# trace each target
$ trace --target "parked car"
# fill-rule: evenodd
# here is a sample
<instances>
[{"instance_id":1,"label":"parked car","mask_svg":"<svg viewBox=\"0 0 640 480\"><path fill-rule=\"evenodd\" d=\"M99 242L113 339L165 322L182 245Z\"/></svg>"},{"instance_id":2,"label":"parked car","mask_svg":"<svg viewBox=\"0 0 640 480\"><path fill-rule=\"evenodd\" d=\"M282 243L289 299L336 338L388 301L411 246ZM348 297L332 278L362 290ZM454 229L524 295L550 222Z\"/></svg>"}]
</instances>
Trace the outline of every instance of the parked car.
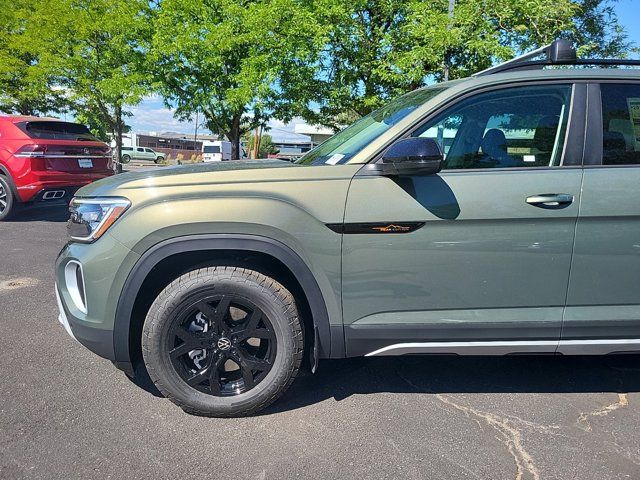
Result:
<instances>
[{"instance_id":1,"label":"parked car","mask_svg":"<svg viewBox=\"0 0 640 480\"><path fill-rule=\"evenodd\" d=\"M70 199L79 187L113 174L110 148L104 143L96 139L84 125L62 121L57 119L28 116L0 115L0 220L6 219L14 213L19 204L30 202L50 202Z\"/></svg>"},{"instance_id":2,"label":"parked car","mask_svg":"<svg viewBox=\"0 0 640 480\"><path fill-rule=\"evenodd\" d=\"M158 163L165 160L165 153L157 152L150 148L146 147L141 147L121 146L121 155L122 163L128 163L132 160L146 160L153 161L154 163Z\"/></svg>"},{"instance_id":3,"label":"parked car","mask_svg":"<svg viewBox=\"0 0 640 480\"><path fill-rule=\"evenodd\" d=\"M304 156L297 164L274 160L193 165L167 170L136 173L84 187L71 203L70 240L55 264L61 323L78 341L132 375L135 365L144 366L160 391L187 412L216 416L250 415L264 408L286 391L304 362L314 371L319 359L414 354L500 355L507 354L603 354L640 351L640 75L638 69L594 68L543 69L546 65L623 64L640 66L640 61L575 60L575 52L563 41L533 53L548 55L544 61L521 58L470 78L439 84L408 93L355 123Z\"/></svg>"}]
</instances>

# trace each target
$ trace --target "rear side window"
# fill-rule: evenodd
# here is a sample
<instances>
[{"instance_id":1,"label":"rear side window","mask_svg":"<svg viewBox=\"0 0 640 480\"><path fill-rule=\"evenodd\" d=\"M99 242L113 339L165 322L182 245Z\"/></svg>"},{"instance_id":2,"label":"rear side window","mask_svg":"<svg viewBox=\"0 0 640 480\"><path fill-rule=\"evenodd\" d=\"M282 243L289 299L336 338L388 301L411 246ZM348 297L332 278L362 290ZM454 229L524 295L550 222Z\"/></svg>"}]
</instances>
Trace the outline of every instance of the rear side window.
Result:
<instances>
[{"instance_id":1,"label":"rear side window","mask_svg":"<svg viewBox=\"0 0 640 480\"><path fill-rule=\"evenodd\" d=\"M640 165L640 84L601 84L603 124L603 165Z\"/></svg>"},{"instance_id":2,"label":"rear side window","mask_svg":"<svg viewBox=\"0 0 640 480\"><path fill-rule=\"evenodd\" d=\"M90 140L95 141L96 139L90 132L87 127L81 124L58 121L31 121L29 122L21 122L16 125L31 138L44 139L79 140Z\"/></svg>"},{"instance_id":3,"label":"rear side window","mask_svg":"<svg viewBox=\"0 0 640 480\"><path fill-rule=\"evenodd\" d=\"M137 151L140 152L144 152L144 148L137 148Z\"/></svg>"}]
</instances>

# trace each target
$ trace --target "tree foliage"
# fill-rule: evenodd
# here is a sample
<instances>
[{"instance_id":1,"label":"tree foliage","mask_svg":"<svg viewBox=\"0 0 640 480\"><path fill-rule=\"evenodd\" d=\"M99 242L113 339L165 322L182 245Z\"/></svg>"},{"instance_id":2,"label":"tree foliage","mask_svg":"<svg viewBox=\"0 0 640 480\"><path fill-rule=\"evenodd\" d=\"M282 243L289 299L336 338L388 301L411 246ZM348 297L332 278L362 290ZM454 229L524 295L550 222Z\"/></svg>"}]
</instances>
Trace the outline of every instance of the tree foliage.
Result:
<instances>
[{"instance_id":1,"label":"tree foliage","mask_svg":"<svg viewBox=\"0 0 640 480\"><path fill-rule=\"evenodd\" d=\"M327 34L327 41L315 62L316 70L307 90L308 103L300 102L302 116L312 122L336 128L341 125L341 118L364 115L396 96L434 81L442 81L446 68L451 79L464 77L521 53L549 43L559 37L572 38L582 53L613 56L623 54L629 47L624 31L617 20L611 0L456 0L453 15L448 15L449 0L316 0L316 9Z\"/></svg>"},{"instance_id":2,"label":"tree foliage","mask_svg":"<svg viewBox=\"0 0 640 480\"><path fill-rule=\"evenodd\" d=\"M258 155L254 158L261 158L259 159L267 158L269 155L278 153L278 149L273 143L271 135L267 134L263 134L259 136ZM255 149L256 136L253 134L245 136L246 140L246 149L249 154L253 153Z\"/></svg>"},{"instance_id":3,"label":"tree foliage","mask_svg":"<svg viewBox=\"0 0 640 480\"><path fill-rule=\"evenodd\" d=\"M183 119L191 119L197 110L203 114L206 127L215 133L225 136L233 145L233 158L239 158L239 139L249 131L264 124L281 109L285 117L286 99L278 82L283 69L305 68L304 61L309 54L315 52L313 38L309 31L311 13L293 0L256 1L214 0L163 0L158 10L150 57L155 67L157 85L169 105L176 108L176 115ZM288 85L294 90L297 85Z\"/></svg>"},{"instance_id":4,"label":"tree foliage","mask_svg":"<svg viewBox=\"0 0 640 480\"><path fill-rule=\"evenodd\" d=\"M56 85L51 74L39 64L38 54L29 43L25 43L25 37L23 33L32 16L34 8L31 2L23 0L9 1L0 10L0 111L11 113L27 115L34 115L60 112L68 109L69 105L63 90Z\"/></svg>"},{"instance_id":5,"label":"tree foliage","mask_svg":"<svg viewBox=\"0 0 640 480\"><path fill-rule=\"evenodd\" d=\"M239 157L239 139L274 118L286 121L298 115L313 123L338 128L377 108L391 98L434 81L460 78L559 37L572 38L584 56L619 56L629 50L629 41L615 14L615 0L456 0L452 16L448 10L449 0L156 0L6 0L0 11L0 110L30 114L61 111L70 108L102 138L113 133L119 145L128 108L153 89L161 94L179 119L192 119L197 112L203 115L206 128L232 141L234 158Z\"/></svg>"},{"instance_id":6,"label":"tree foliage","mask_svg":"<svg viewBox=\"0 0 640 480\"><path fill-rule=\"evenodd\" d=\"M21 44L32 60L27 71L42 72L49 88L53 85L65 92L65 96L78 113L78 117L90 124L99 136L105 138L107 131L115 136L119 153L127 106L137 104L148 90L148 76L146 71L145 46L151 31L149 2L142 0L93 0L80 2L73 0L30 0L28 10L22 9L17 16L22 12L22 20L12 41Z\"/></svg>"}]
</instances>

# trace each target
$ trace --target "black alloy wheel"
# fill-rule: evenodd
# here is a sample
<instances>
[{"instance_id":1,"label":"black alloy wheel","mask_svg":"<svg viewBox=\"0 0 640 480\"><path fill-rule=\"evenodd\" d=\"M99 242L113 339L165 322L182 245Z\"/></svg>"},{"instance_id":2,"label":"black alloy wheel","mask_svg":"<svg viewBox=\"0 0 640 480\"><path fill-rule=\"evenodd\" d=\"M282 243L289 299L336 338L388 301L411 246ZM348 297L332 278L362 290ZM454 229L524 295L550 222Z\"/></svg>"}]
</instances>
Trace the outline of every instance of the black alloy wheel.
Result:
<instances>
[{"instance_id":1,"label":"black alloy wheel","mask_svg":"<svg viewBox=\"0 0 640 480\"><path fill-rule=\"evenodd\" d=\"M293 382L301 366L304 350L303 324L293 295L278 280L251 269L233 266L211 266L189 271L176 278L159 293L148 312L143 326L141 342L143 360L148 374L160 392L186 412L199 415L222 417L251 415L265 408L279 398Z\"/></svg>"},{"instance_id":2,"label":"black alloy wheel","mask_svg":"<svg viewBox=\"0 0 640 480\"><path fill-rule=\"evenodd\" d=\"M232 396L249 391L263 380L270 370L275 359L277 346L274 331L269 320L263 312L249 300L228 294L219 296L207 296L182 309L182 313L176 316L167 336L167 352L176 371L188 385L202 392L217 396Z\"/></svg>"}]
</instances>

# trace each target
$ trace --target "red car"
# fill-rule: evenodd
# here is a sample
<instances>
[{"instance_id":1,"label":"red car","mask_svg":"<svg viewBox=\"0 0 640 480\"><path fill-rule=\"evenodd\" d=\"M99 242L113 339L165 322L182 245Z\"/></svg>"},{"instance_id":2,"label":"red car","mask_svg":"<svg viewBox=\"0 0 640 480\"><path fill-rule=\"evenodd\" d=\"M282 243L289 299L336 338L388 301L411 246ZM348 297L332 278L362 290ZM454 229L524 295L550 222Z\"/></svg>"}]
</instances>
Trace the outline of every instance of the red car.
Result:
<instances>
[{"instance_id":1,"label":"red car","mask_svg":"<svg viewBox=\"0 0 640 480\"><path fill-rule=\"evenodd\" d=\"M27 116L0 115L0 221L12 215L18 203L35 202L52 202L71 198L76 190L82 186L113 174L111 150L108 145L96 139L84 125L62 121L57 119Z\"/></svg>"}]
</instances>

